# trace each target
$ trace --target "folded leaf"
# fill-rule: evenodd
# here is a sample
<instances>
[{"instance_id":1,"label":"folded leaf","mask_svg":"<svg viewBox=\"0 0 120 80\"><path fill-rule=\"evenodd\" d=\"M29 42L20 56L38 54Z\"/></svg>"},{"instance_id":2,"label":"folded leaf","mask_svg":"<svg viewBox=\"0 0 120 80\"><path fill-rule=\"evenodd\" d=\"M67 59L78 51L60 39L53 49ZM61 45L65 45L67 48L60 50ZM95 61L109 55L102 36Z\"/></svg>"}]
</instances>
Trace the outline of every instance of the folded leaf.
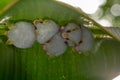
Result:
<instances>
[{"instance_id":1,"label":"folded leaf","mask_svg":"<svg viewBox=\"0 0 120 80\"><path fill-rule=\"evenodd\" d=\"M113 36L119 40L120 40L120 27L106 27L106 30L110 33L112 34L110 35L115 35Z\"/></svg>"},{"instance_id":2,"label":"folded leaf","mask_svg":"<svg viewBox=\"0 0 120 80\"><path fill-rule=\"evenodd\" d=\"M35 1L31 0L18 0L16 4L9 8L5 13L1 14L1 17L7 16L11 17L10 20L11 21L15 22L19 20L27 20L32 22L34 20L38 18L47 19L51 19L55 21L60 25L63 25L69 22L73 22L84 25L87 22L83 20L86 19L88 23L89 22L92 22L93 25L98 27L108 34L115 38L115 39L120 40L120 39L117 38L116 35L112 34L105 28L101 25L99 24L91 18L81 10L76 8L74 8L68 5L61 2L59 2L52 0L33 0Z\"/></svg>"}]
</instances>

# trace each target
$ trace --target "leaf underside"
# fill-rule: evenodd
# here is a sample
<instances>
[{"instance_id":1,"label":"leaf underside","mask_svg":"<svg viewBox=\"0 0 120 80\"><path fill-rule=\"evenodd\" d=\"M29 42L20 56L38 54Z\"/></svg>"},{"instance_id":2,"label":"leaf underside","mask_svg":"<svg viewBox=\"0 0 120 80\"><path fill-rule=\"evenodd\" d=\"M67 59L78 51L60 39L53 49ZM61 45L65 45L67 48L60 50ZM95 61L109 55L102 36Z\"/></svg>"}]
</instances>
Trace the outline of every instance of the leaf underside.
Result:
<instances>
[{"instance_id":1,"label":"leaf underside","mask_svg":"<svg viewBox=\"0 0 120 80\"><path fill-rule=\"evenodd\" d=\"M112 39L99 38L99 39L95 38L95 44L94 49L89 52L88 52L81 54L77 54L79 53L74 51L69 47L67 50L63 55L57 57L51 58L47 55L47 53L43 50L41 45L36 42L34 44L31 48L25 49L19 49L11 45L9 46L4 44L0 42L0 80L111 80L115 77L120 73L120 68L119 70L120 65L119 60L120 62L120 42L117 41ZM0 15L1 19L6 16L12 17L9 20L10 23L13 23L22 20L33 22L34 20L38 18L47 19L51 19L53 20L60 25L64 25L70 22L74 22L75 23L84 25L86 22L82 19L84 18L89 20L93 22L94 26L98 27L98 34L102 32L108 35L111 35L118 40L120 39L119 30L119 28L116 32L116 29L110 28L112 29L105 28L95 22L85 14L79 10L75 9L71 7L55 1L51 0L19 0L19 1L4 13ZM6 37L0 36L0 41L2 38L3 42L6 40ZM96 32L95 30L92 32Z\"/></svg>"},{"instance_id":2,"label":"leaf underside","mask_svg":"<svg viewBox=\"0 0 120 80\"><path fill-rule=\"evenodd\" d=\"M33 48L25 49L20 49L16 48L13 46L9 46L2 44L0 44L0 68L0 79L3 80L45 80L64 80L65 77L65 80L109 80L113 78L118 75L120 71L119 66L120 68L120 62L119 64L120 58L120 53L119 55L120 49L120 43L113 40L107 39L98 39L97 41L96 39L96 44L94 50L93 50L90 55L89 53L85 55L76 53L69 48L64 54L58 57L50 58L42 48L37 42L31 47Z\"/></svg>"}]
</instances>

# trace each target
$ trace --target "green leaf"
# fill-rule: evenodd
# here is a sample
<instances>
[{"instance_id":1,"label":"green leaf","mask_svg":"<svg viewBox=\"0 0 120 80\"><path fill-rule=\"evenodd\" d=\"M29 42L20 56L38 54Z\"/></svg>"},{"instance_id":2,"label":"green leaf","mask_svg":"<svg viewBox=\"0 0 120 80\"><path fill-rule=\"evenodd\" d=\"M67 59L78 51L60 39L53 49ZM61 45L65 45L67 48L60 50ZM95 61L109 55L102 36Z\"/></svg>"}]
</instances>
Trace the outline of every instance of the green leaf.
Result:
<instances>
[{"instance_id":1,"label":"green leaf","mask_svg":"<svg viewBox=\"0 0 120 80\"><path fill-rule=\"evenodd\" d=\"M1 14L7 10L13 5L15 4L17 0L6 0L8 1L4 0L1 0L0 3L0 14Z\"/></svg>"},{"instance_id":2,"label":"green leaf","mask_svg":"<svg viewBox=\"0 0 120 80\"><path fill-rule=\"evenodd\" d=\"M24 20L28 20L32 22L34 20L38 18L47 19L51 19L57 22L58 24L63 25L69 22L74 22L79 24L83 24L83 26L85 22L84 19L87 19L88 23L92 21L92 23L96 26L97 26L105 32L113 37L118 40L120 40L120 38L118 38L113 34L112 34L105 28L101 25L96 22L92 19L86 14L79 9L79 10L76 8L74 8L68 5L52 0L33 0L35 1L31 0L19 0L19 1L2 15L3 16L7 16L12 18L9 19L13 21Z\"/></svg>"},{"instance_id":3,"label":"green leaf","mask_svg":"<svg viewBox=\"0 0 120 80\"><path fill-rule=\"evenodd\" d=\"M34 44L32 48L26 49L19 49L12 46L8 46L3 44L0 44L0 75L1 73L0 78L2 80L65 80L63 79L68 80L111 80L118 75L120 71L119 66L120 68L120 62L119 64L120 58L120 53L119 55L120 49L120 43L110 39L97 39L96 42L95 48L92 52L91 54L84 56L86 55L76 53L70 49L67 50L66 53L58 57L52 58L48 57L44 51L43 51L41 46L37 43Z\"/></svg>"},{"instance_id":4,"label":"green leaf","mask_svg":"<svg viewBox=\"0 0 120 80\"><path fill-rule=\"evenodd\" d=\"M106 28L109 32L115 36L116 36L116 38L120 39L120 27L106 27Z\"/></svg>"},{"instance_id":5,"label":"green leaf","mask_svg":"<svg viewBox=\"0 0 120 80\"><path fill-rule=\"evenodd\" d=\"M0 3L0 11L11 2L13 1L11 0L6 0L8 1L4 0L1 0Z\"/></svg>"},{"instance_id":6,"label":"green leaf","mask_svg":"<svg viewBox=\"0 0 120 80\"><path fill-rule=\"evenodd\" d=\"M5 44L6 38L5 36L0 37L0 41L1 39L0 46L0 80L111 80L119 74L120 62L119 64L120 58L120 42L116 41L117 40L103 38L103 39L99 38L98 40L96 37L95 41L96 41L94 49L92 51L81 54L79 54L71 49L70 46L67 50L63 55L57 57L51 58L50 58L42 48L42 46L36 42L35 43L31 48L25 49L20 49L13 46L13 45L9 46ZM92 21L93 25L98 27L96 31L96 28L92 29L94 33L99 34L107 34L111 35L117 39L118 40L119 40L119 36L116 37L116 33L118 35L119 31L116 32L116 30L109 30L108 28L104 28L104 27L97 23L87 15L80 10L77 9L67 5L51 0L19 0L16 4L11 7L4 13L0 14L1 19L5 17L5 16L12 17L8 20L11 24L20 20L26 20L32 22L36 19L38 18L47 19L51 19L55 21L60 25L64 25L70 22L74 22L78 24L82 24L83 25ZM0 33L4 33L2 31L6 29L4 28L0 28ZM86 19L89 21L87 22L82 19Z\"/></svg>"}]
</instances>

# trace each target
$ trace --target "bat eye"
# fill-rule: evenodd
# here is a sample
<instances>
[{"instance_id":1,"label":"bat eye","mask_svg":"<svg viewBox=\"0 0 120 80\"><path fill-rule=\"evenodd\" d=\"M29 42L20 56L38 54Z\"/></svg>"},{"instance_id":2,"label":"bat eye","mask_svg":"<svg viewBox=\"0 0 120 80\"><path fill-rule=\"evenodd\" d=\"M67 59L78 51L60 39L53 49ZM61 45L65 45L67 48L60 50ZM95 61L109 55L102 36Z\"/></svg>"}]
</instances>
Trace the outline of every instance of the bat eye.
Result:
<instances>
[{"instance_id":1,"label":"bat eye","mask_svg":"<svg viewBox=\"0 0 120 80\"><path fill-rule=\"evenodd\" d=\"M43 44L50 40L58 31L59 29L59 27L54 21L50 20L46 20L44 21L42 22L44 23L38 23L36 24L37 32L37 41L41 44Z\"/></svg>"},{"instance_id":2,"label":"bat eye","mask_svg":"<svg viewBox=\"0 0 120 80\"><path fill-rule=\"evenodd\" d=\"M66 33L70 33L72 31L68 30L67 29Z\"/></svg>"},{"instance_id":3,"label":"bat eye","mask_svg":"<svg viewBox=\"0 0 120 80\"><path fill-rule=\"evenodd\" d=\"M34 25L28 22L24 22L23 21L15 23L15 27L11 29L8 31L8 35L7 35L9 39L10 40L11 40L13 45L19 48L26 48L31 47L35 40L35 36L34 32L35 28Z\"/></svg>"}]
</instances>

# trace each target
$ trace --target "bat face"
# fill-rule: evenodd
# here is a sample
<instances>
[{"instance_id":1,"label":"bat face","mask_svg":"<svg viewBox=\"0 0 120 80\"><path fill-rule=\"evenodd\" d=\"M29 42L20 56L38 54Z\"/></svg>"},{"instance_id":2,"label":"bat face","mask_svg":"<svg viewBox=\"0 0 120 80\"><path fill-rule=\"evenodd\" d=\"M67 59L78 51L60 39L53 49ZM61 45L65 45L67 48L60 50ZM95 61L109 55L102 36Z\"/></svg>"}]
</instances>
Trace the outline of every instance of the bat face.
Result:
<instances>
[{"instance_id":1,"label":"bat face","mask_svg":"<svg viewBox=\"0 0 120 80\"><path fill-rule=\"evenodd\" d=\"M68 23L65 27L63 31L62 32L62 37L65 39L69 46L74 46L78 44L81 39L81 30L79 26L73 23Z\"/></svg>"}]
</instances>

